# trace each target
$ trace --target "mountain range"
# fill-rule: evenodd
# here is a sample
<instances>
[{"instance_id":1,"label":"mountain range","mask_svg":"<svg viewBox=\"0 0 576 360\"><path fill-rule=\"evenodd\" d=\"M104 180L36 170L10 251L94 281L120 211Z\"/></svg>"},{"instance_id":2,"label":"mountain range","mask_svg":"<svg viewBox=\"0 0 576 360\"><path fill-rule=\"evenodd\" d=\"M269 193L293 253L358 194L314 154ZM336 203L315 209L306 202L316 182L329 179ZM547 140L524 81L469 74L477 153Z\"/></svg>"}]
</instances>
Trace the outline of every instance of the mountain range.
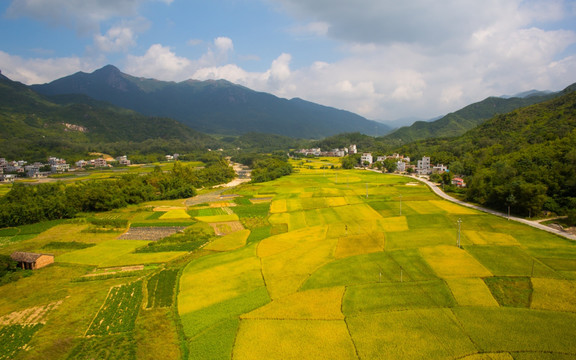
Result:
<instances>
[{"instance_id":1,"label":"mountain range","mask_svg":"<svg viewBox=\"0 0 576 360\"><path fill-rule=\"evenodd\" d=\"M369 120L350 112L320 105L297 98L289 100L280 98L270 94L256 91L222 80L168 82L131 76L123 73L111 64L91 73L79 72L44 85L32 85L32 89L44 95L84 94L94 99L104 101L151 116L170 117L199 131L212 134L235 135L252 132L269 133L301 138L320 138L344 132L356 131L375 136L386 134L392 129L384 124Z\"/></svg>"},{"instance_id":2,"label":"mountain range","mask_svg":"<svg viewBox=\"0 0 576 360\"><path fill-rule=\"evenodd\" d=\"M11 159L45 160L47 156L78 156L92 150L109 151L114 143L117 149L122 143L122 150L136 152L144 146L157 148L157 152L176 151L183 146L189 151L215 145L217 141L208 135L198 132L172 119L147 116L103 102L98 101L79 95L58 98L59 103L35 92L25 85L11 80L0 73L0 157Z\"/></svg>"}]
</instances>

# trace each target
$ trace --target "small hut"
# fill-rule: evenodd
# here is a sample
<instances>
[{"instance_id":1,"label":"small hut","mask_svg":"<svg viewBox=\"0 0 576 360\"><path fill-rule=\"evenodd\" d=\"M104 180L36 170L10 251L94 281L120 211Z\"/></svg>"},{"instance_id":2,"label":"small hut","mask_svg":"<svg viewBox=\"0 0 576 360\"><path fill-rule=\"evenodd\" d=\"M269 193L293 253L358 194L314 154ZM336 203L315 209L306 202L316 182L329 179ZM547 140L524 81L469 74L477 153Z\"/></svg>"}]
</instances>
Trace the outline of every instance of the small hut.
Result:
<instances>
[{"instance_id":1,"label":"small hut","mask_svg":"<svg viewBox=\"0 0 576 360\"><path fill-rule=\"evenodd\" d=\"M27 252L15 252L10 256L14 261L18 262L18 267L24 269L33 270L41 268L53 263L54 263L54 255L50 254L43 254Z\"/></svg>"}]
</instances>

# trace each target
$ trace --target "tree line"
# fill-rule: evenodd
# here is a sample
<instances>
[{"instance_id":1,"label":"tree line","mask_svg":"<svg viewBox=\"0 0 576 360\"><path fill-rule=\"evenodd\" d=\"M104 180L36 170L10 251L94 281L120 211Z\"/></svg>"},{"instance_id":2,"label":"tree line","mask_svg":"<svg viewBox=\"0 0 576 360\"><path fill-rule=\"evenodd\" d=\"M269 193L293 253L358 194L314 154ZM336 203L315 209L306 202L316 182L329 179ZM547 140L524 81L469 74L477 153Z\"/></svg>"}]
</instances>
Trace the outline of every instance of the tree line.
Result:
<instances>
[{"instance_id":1,"label":"tree line","mask_svg":"<svg viewBox=\"0 0 576 360\"><path fill-rule=\"evenodd\" d=\"M177 161L171 171L163 172L160 167L156 167L153 172L145 175L129 174L105 180L94 180L69 184L65 184L60 182L35 185L28 185L21 183L14 184L10 192L0 199L0 228L17 226L49 220L72 218L81 212L95 212L106 211L144 202L149 201L192 197L196 195L196 188L211 186L232 180L236 174L220 154L205 156L206 166L201 169L183 166Z\"/></svg>"}]
</instances>

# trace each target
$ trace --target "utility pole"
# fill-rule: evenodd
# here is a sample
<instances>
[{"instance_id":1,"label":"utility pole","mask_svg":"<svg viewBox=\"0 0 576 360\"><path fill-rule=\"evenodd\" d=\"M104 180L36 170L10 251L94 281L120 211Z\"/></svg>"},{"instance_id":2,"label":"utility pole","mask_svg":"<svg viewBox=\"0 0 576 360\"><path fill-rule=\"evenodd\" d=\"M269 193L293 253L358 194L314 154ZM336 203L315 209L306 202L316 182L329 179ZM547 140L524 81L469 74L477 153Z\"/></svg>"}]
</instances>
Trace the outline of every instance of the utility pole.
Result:
<instances>
[{"instance_id":1,"label":"utility pole","mask_svg":"<svg viewBox=\"0 0 576 360\"><path fill-rule=\"evenodd\" d=\"M460 217L457 221L458 226L457 243L457 247L460 248L461 232L461 225L462 221Z\"/></svg>"}]
</instances>

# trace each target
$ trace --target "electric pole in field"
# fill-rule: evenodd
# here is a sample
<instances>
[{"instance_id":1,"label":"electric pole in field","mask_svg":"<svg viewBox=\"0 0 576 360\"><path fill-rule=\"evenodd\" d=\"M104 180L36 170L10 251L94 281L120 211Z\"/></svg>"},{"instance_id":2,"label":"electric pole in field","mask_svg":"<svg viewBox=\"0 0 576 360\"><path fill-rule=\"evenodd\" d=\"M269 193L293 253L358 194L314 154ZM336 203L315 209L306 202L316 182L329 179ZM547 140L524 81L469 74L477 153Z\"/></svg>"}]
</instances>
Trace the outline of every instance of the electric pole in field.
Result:
<instances>
[{"instance_id":1,"label":"electric pole in field","mask_svg":"<svg viewBox=\"0 0 576 360\"><path fill-rule=\"evenodd\" d=\"M461 232L461 225L462 221L460 217L457 221L458 226L457 241L457 247L460 248Z\"/></svg>"}]
</instances>

